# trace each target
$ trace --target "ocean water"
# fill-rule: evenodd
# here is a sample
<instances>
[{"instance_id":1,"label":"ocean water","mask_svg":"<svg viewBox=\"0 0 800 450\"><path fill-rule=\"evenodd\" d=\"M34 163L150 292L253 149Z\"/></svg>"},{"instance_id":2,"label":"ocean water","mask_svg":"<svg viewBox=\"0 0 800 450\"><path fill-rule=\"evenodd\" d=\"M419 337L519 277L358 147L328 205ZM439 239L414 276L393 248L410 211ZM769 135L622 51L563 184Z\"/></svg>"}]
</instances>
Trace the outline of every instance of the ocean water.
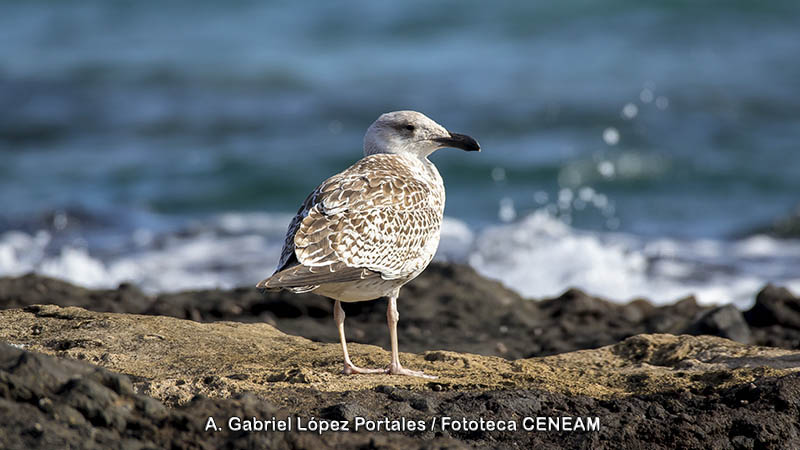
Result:
<instances>
[{"instance_id":1,"label":"ocean water","mask_svg":"<svg viewBox=\"0 0 800 450\"><path fill-rule=\"evenodd\" d=\"M485 150L477 155L444 149L433 156L448 189L447 222L438 259L464 262L530 297L553 296L573 285L620 302L642 296L662 303L693 293L703 302L747 304L765 282L777 282L800 292L800 242L748 233L795 208L800 196L800 2L667 2L652 4L632 1L502 4L472 1L379 3L366 1L301 3L263 2L0 2L0 276L35 271L95 287L134 281L149 291L251 285L272 272L288 220L311 188L360 157L365 128L383 111L419 109L452 130L476 136Z\"/></svg>"}]
</instances>

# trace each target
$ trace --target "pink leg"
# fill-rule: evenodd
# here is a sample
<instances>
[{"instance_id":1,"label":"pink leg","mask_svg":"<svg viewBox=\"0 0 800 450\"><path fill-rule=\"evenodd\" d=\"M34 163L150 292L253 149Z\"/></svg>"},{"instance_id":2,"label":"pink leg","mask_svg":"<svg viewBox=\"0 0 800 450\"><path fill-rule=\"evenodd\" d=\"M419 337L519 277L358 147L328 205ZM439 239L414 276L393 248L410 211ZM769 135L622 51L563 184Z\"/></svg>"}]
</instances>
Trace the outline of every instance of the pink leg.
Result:
<instances>
[{"instance_id":1,"label":"pink leg","mask_svg":"<svg viewBox=\"0 0 800 450\"><path fill-rule=\"evenodd\" d=\"M387 310L387 319L389 330L391 343L392 359L390 364L385 373L396 375L403 375L420 377L430 379L436 379L436 376L428 375L422 372L403 368L399 359L399 355L397 333L397 323L399 319L399 314L397 310L396 301L400 290L396 290L389 298Z\"/></svg>"},{"instance_id":2,"label":"pink leg","mask_svg":"<svg viewBox=\"0 0 800 450\"><path fill-rule=\"evenodd\" d=\"M344 355L344 367L342 371L343 374L354 374L377 373L385 373L384 369L366 369L357 367L351 362L348 351L344 331L344 327L345 313L341 306L340 301L336 300L334 307L334 319L337 325L339 335Z\"/></svg>"}]
</instances>

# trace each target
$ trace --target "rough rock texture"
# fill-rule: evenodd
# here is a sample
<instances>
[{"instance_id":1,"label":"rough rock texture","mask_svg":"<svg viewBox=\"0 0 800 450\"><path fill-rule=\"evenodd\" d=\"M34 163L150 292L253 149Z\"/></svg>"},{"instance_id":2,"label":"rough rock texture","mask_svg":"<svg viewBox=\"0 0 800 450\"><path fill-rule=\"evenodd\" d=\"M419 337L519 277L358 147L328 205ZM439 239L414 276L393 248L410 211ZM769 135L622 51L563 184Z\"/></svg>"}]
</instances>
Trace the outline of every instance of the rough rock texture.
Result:
<instances>
[{"instance_id":1,"label":"rough rock texture","mask_svg":"<svg viewBox=\"0 0 800 450\"><path fill-rule=\"evenodd\" d=\"M147 296L135 287L129 284L122 284L117 289L109 290L93 290L73 285L63 281L33 274L29 274L24 276L0 278L0 308L4 309L17 308L35 304L53 304L61 306L77 306L99 311L141 313L152 303L153 299Z\"/></svg>"},{"instance_id":2,"label":"rough rock texture","mask_svg":"<svg viewBox=\"0 0 800 450\"><path fill-rule=\"evenodd\" d=\"M433 438L432 446L466 446L615 448L623 441L628 448L671 448L677 441L686 448L707 448L710 442L719 442L718 448L764 448L800 445L800 426L796 420L800 396L800 352L743 345L722 338L642 334L603 348L514 361L492 357L441 351L401 355L406 365L440 376L436 381L381 375L342 376L339 345L318 343L282 333L268 324L201 323L168 317L91 312L77 307L33 306L0 312L0 339L27 350L82 360L128 375L131 379L70 361L61 361L4 347L1 353L0 391L6 415L14 415L15 425L0 435L7 448L48 448L91 436L93 446L160 447L198 445L244 448L255 440L264 445L288 448L345 445L408 447ZM600 432L494 432L441 430L399 433L330 433L319 437L311 433L210 433L201 431L209 414L224 422L232 415L320 417L333 420L354 420L355 416L429 421L434 416L519 420L527 416L600 416ZM389 353L375 346L352 345L355 363L379 367L388 363ZM148 394L162 403L154 402L139 394ZM25 430L19 437L8 430Z\"/></svg>"},{"instance_id":3,"label":"rough rock texture","mask_svg":"<svg viewBox=\"0 0 800 450\"><path fill-rule=\"evenodd\" d=\"M686 331L694 335L712 335L719 336L739 342L744 343L750 343L752 340L752 334L750 329L742 314L737 308L732 305L724 305L699 314L696 320L688 327Z\"/></svg>"},{"instance_id":4,"label":"rough rock texture","mask_svg":"<svg viewBox=\"0 0 800 450\"><path fill-rule=\"evenodd\" d=\"M759 293L753 308L743 313L731 306L705 307L688 298L659 308L642 299L626 304L611 303L571 289L556 298L532 302L463 266L435 264L400 294L400 345L404 364L440 376L434 381L383 375L341 376L341 352L331 317L331 301L312 295L271 294L263 296L253 289L213 290L148 296L128 284L112 290L90 290L39 276L0 279L0 308L18 308L0 311L0 340L23 348L0 345L0 448L529 448L800 448L800 352L744 345L718 338L639 333L712 334L744 342L793 349L800 348L800 298L785 289L769 285ZM421 420L444 417L520 421L527 416L600 417L601 430L592 432L427 430L423 432L302 433L203 431L208 415L224 423L229 416L353 420L357 417ZM346 327L351 341L386 346L385 300L348 305ZM354 344L350 349L355 363L370 367L387 365L390 354L380 347ZM104 314L86 310L145 314ZM84 307L62 308L34 303Z\"/></svg>"},{"instance_id":5,"label":"rough rock texture","mask_svg":"<svg viewBox=\"0 0 800 450\"><path fill-rule=\"evenodd\" d=\"M301 337L286 335L268 324L245 324L230 322L201 323L168 317L90 312L81 308L36 305L21 309L0 311L0 339L27 349L90 362L133 376L142 391L171 404L183 404L197 394L223 396L242 391L264 394L293 385L304 385L322 391L342 391L370 388L386 383L420 389L437 384L440 389L473 388L479 386L483 389L529 388L599 397L658 391L664 386L692 388L703 379L674 371L676 365L687 371L730 371L730 382L750 381L766 368L779 371L794 366L800 353L787 350L743 345L719 338L697 339L689 336L655 335L636 336L600 349L538 358L515 360L435 350L419 354L403 354L403 363L440 377L434 382L414 377L371 376L343 377L338 374L342 366L340 345L316 343ZM350 352L355 364L367 367L383 367L389 363L389 353L379 347L353 344Z\"/></svg>"},{"instance_id":6,"label":"rough rock texture","mask_svg":"<svg viewBox=\"0 0 800 450\"><path fill-rule=\"evenodd\" d=\"M751 326L755 341L762 345L790 348L800 348L800 297L794 295L785 288L768 285L758 294L754 306L744 313L744 317Z\"/></svg>"},{"instance_id":7,"label":"rough rock texture","mask_svg":"<svg viewBox=\"0 0 800 450\"><path fill-rule=\"evenodd\" d=\"M321 436L310 433L257 433L231 432L217 433L204 430L208 417L286 417L286 413L271 404L250 394L242 394L229 399L213 399L198 397L179 407L169 408L151 397L135 393L129 377L87 364L25 351L0 343L0 416L3 420L0 430L0 449L45 449L68 448L103 449L176 448L328 448L340 445L368 446L374 440L379 446L388 444L388 436L372 436L361 434L333 434ZM392 436L394 443L403 446L419 446L419 442L408 436ZM438 438L429 444L431 448L450 446L457 447L458 442L452 439Z\"/></svg>"},{"instance_id":8,"label":"rough rock texture","mask_svg":"<svg viewBox=\"0 0 800 450\"><path fill-rule=\"evenodd\" d=\"M756 305L744 315L731 305L716 309L698 305L691 296L669 305L656 307L643 299L624 304L612 303L571 288L557 298L536 301L527 300L496 282L482 277L465 265L434 264L401 291L399 331L401 350L416 352L439 349L505 357L509 359L548 355L609 345L631 336L644 333L710 334L752 344L800 348L800 319L783 319L785 311L800 311L800 299L784 289L768 286L759 295ZM0 308L12 308L35 304L55 304L63 306L78 306L97 311L166 315L198 321L268 322L286 333L324 342L337 342L338 338L332 318L332 301L312 294L269 293L263 295L254 289L212 290L146 296L133 286L123 285L117 290L88 290L60 281L32 275L0 279ZM349 341L387 347L388 341L385 315L386 299L344 305L347 315L346 330Z\"/></svg>"}]
</instances>

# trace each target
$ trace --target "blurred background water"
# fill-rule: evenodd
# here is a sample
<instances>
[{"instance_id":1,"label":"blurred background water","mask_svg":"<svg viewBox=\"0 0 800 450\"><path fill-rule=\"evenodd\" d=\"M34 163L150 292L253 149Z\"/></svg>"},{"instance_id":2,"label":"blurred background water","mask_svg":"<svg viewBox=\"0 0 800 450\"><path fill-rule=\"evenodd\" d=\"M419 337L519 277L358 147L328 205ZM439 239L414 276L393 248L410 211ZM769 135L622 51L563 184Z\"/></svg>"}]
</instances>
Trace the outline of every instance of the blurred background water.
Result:
<instances>
[{"instance_id":1,"label":"blurred background water","mask_svg":"<svg viewBox=\"0 0 800 450\"><path fill-rule=\"evenodd\" d=\"M111 286L129 279L152 291L253 284L272 271L289 216L316 184L360 158L363 132L380 113L400 109L420 110L450 129L476 136L485 150L478 155L444 149L433 156L448 189L447 224L439 258L465 262L530 296L554 295L572 285L622 301L639 295L663 301L694 293L703 301L747 303L763 284L772 280L800 291L800 241L749 233L792 210L800 198L800 8L798 1L652 2L628 1L501 4L473 1L362 2L176 2L70 1L0 2L0 275L16 275L32 270L91 286Z\"/></svg>"}]
</instances>

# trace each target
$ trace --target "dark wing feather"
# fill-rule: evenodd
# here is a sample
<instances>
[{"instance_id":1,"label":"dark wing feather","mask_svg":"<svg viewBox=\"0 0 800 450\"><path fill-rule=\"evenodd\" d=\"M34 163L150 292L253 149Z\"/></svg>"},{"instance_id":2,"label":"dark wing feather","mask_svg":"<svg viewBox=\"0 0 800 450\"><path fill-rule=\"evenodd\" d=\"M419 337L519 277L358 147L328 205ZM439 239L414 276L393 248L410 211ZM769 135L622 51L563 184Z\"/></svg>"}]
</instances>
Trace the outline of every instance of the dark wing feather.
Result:
<instances>
[{"instance_id":1,"label":"dark wing feather","mask_svg":"<svg viewBox=\"0 0 800 450\"><path fill-rule=\"evenodd\" d=\"M368 269L347 267L342 264L337 267L329 266L311 267L300 265L296 265L275 274L269 278L260 282L257 287L261 289L269 289L312 286L328 283L347 282L368 279L368 278L381 277L379 273L371 271Z\"/></svg>"}]
</instances>

